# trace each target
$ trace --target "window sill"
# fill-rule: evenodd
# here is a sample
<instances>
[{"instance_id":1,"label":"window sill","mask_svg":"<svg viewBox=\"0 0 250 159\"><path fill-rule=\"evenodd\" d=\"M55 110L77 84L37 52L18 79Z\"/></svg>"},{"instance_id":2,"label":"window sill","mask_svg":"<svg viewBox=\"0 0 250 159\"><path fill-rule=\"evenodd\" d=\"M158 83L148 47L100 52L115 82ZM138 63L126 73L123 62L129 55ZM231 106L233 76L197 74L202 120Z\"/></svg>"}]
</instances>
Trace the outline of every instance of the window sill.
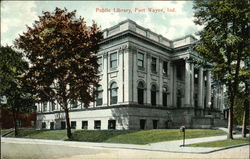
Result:
<instances>
[{"instance_id":1,"label":"window sill","mask_svg":"<svg viewBox=\"0 0 250 159\"><path fill-rule=\"evenodd\" d=\"M140 66L138 66L138 70L143 71L145 71L145 68Z\"/></svg>"},{"instance_id":2,"label":"window sill","mask_svg":"<svg viewBox=\"0 0 250 159\"><path fill-rule=\"evenodd\" d=\"M113 67L115 68L109 68L109 71L113 71L117 70L118 67Z\"/></svg>"}]
</instances>

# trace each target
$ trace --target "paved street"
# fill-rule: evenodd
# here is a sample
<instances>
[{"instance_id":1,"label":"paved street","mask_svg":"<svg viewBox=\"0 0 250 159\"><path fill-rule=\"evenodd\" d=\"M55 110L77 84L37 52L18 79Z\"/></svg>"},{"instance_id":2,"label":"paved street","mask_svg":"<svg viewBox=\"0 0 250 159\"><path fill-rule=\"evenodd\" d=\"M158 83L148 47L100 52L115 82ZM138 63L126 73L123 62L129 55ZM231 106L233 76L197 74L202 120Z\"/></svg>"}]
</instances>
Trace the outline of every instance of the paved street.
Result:
<instances>
[{"instance_id":1,"label":"paved street","mask_svg":"<svg viewBox=\"0 0 250 159\"><path fill-rule=\"evenodd\" d=\"M2 138L1 142L2 152L2 157L5 159L57 159L97 159L101 158L106 159L148 159L183 158L214 158L218 159L222 158L239 159L249 159L249 145L245 146L212 152L210 151L215 149L207 148L181 148L178 146L168 147L167 144L168 143L174 144L174 142L165 142L156 144L148 145L142 145L116 144L95 143L79 142L71 142L48 140L26 139L6 138ZM198 139L191 139L187 142L194 142ZM208 138L203 138L204 140L208 140ZM204 149L208 150L206 153ZM189 151L191 152L184 152Z\"/></svg>"}]
</instances>

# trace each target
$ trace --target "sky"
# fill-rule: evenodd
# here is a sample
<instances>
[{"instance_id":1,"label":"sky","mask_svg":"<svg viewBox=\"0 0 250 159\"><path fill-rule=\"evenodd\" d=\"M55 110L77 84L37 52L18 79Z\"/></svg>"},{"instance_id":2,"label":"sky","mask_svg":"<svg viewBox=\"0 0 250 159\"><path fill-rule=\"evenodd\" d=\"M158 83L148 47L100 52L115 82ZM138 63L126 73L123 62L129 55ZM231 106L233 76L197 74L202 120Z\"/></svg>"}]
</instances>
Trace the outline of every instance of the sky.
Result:
<instances>
[{"instance_id":1,"label":"sky","mask_svg":"<svg viewBox=\"0 0 250 159\"><path fill-rule=\"evenodd\" d=\"M41 16L43 11L54 11L56 7L62 8L66 8L70 11L76 10L77 12L76 17L84 17L88 25L91 25L93 20L103 29L113 26L124 20L129 19L146 28L171 40L190 34L194 34L202 28L193 24L193 11L192 7L193 3L192 1L120 1L116 2L112 1L1 1L1 46L9 45L13 45L13 41L21 34L27 31L26 26L27 25L31 27L35 20L38 20L38 16ZM114 12L120 9L129 10L132 12ZM160 12L150 12L148 8L151 8ZM110 12L101 12L102 9L108 11Z\"/></svg>"}]
</instances>

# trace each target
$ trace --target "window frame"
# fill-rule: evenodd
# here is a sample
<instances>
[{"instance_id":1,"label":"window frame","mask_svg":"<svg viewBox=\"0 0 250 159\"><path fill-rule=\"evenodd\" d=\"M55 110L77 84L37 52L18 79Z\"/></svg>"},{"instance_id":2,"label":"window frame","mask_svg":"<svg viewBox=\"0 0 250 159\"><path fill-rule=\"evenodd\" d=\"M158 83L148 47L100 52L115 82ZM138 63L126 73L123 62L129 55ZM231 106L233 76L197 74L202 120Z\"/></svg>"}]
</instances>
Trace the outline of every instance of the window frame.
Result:
<instances>
[{"instance_id":1,"label":"window frame","mask_svg":"<svg viewBox=\"0 0 250 159\"><path fill-rule=\"evenodd\" d=\"M110 86L110 105L117 104L118 102L118 87L116 82L112 82ZM116 96L113 96L113 91L116 91ZM114 86L112 85L116 85L116 87Z\"/></svg>"},{"instance_id":2,"label":"window frame","mask_svg":"<svg viewBox=\"0 0 250 159\"><path fill-rule=\"evenodd\" d=\"M78 106L77 100L71 100L70 103L70 107L71 109L75 109L79 107Z\"/></svg>"},{"instance_id":3,"label":"window frame","mask_svg":"<svg viewBox=\"0 0 250 159\"><path fill-rule=\"evenodd\" d=\"M164 76L168 76L168 61L163 61L163 66L162 64L163 68L163 74Z\"/></svg>"},{"instance_id":4,"label":"window frame","mask_svg":"<svg viewBox=\"0 0 250 159\"><path fill-rule=\"evenodd\" d=\"M168 91L167 87L163 87L162 94L162 105L166 107L167 105L168 100L167 99ZM165 89L165 90L164 91L164 89Z\"/></svg>"},{"instance_id":5,"label":"window frame","mask_svg":"<svg viewBox=\"0 0 250 159\"><path fill-rule=\"evenodd\" d=\"M43 102L43 112L47 112L48 110L48 102Z\"/></svg>"},{"instance_id":6,"label":"window frame","mask_svg":"<svg viewBox=\"0 0 250 159\"><path fill-rule=\"evenodd\" d=\"M157 58L155 57L151 57L151 72L156 74L157 72Z\"/></svg>"},{"instance_id":7,"label":"window frame","mask_svg":"<svg viewBox=\"0 0 250 159\"><path fill-rule=\"evenodd\" d=\"M154 84L152 85L151 86L151 105L156 106L157 102L157 88L155 84ZM153 89L154 86L155 89Z\"/></svg>"},{"instance_id":8,"label":"window frame","mask_svg":"<svg viewBox=\"0 0 250 159\"><path fill-rule=\"evenodd\" d=\"M108 130L116 130L116 120L115 120L111 119L113 120L108 120ZM114 122L114 123L113 124L113 122Z\"/></svg>"},{"instance_id":9,"label":"window frame","mask_svg":"<svg viewBox=\"0 0 250 159\"><path fill-rule=\"evenodd\" d=\"M83 120L82 123L82 129L83 129L87 130L88 128L88 121L87 120ZM85 123L85 124L84 125L84 123Z\"/></svg>"},{"instance_id":10,"label":"window frame","mask_svg":"<svg viewBox=\"0 0 250 159\"><path fill-rule=\"evenodd\" d=\"M137 88L137 92L138 100L137 98L138 104L144 104L144 92L145 86L143 82L141 80L138 84ZM139 98L142 97L142 99ZM139 95L142 94L141 96Z\"/></svg>"},{"instance_id":11,"label":"window frame","mask_svg":"<svg viewBox=\"0 0 250 159\"><path fill-rule=\"evenodd\" d=\"M104 72L103 71L103 57L101 55L100 58L99 56L97 60L98 66L98 73Z\"/></svg>"},{"instance_id":12,"label":"window frame","mask_svg":"<svg viewBox=\"0 0 250 159\"><path fill-rule=\"evenodd\" d=\"M96 106L101 106L103 103L103 90L101 85L98 87L97 88L96 101ZM102 97L100 98L98 98L100 93L102 94Z\"/></svg>"},{"instance_id":13,"label":"window frame","mask_svg":"<svg viewBox=\"0 0 250 159\"><path fill-rule=\"evenodd\" d=\"M110 53L110 69L114 69L118 67L118 53L116 52L112 52L114 53ZM116 58L114 59L112 59L112 55L116 55ZM116 65L114 66L113 67L114 63L113 65L114 61Z\"/></svg>"},{"instance_id":14,"label":"window frame","mask_svg":"<svg viewBox=\"0 0 250 159\"><path fill-rule=\"evenodd\" d=\"M145 53L139 52L137 54L137 65L139 69L144 69L144 54ZM142 55L142 58L140 58L140 55ZM140 66L139 62L140 64L140 61L142 65Z\"/></svg>"},{"instance_id":15,"label":"window frame","mask_svg":"<svg viewBox=\"0 0 250 159\"><path fill-rule=\"evenodd\" d=\"M101 130L101 120L94 120L94 129L97 130ZM98 125L96 124L99 123Z\"/></svg>"},{"instance_id":16,"label":"window frame","mask_svg":"<svg viewBox=\"0 0 250 159\"><path fill-rule=\"evenodd\" d=\"M46 122L42 122L42 129L46 129Z\"/></svg>"},{"instance_id":17,"label":"window frame","mask_svg":"<svg viewBox=\"0 0 250 159\"><path fill-rule=\"evenodd\" d=\"M71 121L70 125L71 129L76 129L77 126L77 122L75 121ZM74 123L75 124L73 124L73 123ZM74 128L73 126L74 125Z\"/></svg>"}]
</instances>

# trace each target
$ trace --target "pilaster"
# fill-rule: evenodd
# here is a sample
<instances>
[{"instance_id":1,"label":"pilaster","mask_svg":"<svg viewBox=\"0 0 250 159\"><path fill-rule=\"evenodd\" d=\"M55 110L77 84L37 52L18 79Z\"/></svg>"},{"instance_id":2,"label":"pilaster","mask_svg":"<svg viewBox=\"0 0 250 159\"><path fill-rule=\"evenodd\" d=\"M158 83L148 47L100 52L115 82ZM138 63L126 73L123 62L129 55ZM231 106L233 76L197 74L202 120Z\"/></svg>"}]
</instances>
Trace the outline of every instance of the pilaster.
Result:
<instances>
[{"instance_id":1,"label":"pilaster","mask_svg":"<svg viewBox=\"0 0 250 159\"><path fill-rule=\"evenodd\" d=\"M146 103L150 105L151 103L151 56L148 52L146 56L147 56L147 78L146 82L147 86L147 91L146 95L147 93Z\"/></svg>"},{"instance_id":2,"label":"pilaster","mask_svg":"<svg viewBox=\"0 0 250 159\"><path fill-rule=\"evenodd\" d=\"M108 90L108 54L109 53L105 52L103 54L103 76L102 80L103 86L102 84L103 92L103 105L106 105L104 106L108 105L108 96L109 98L108 93L109 95Z\"/></svg>"},{"instance_id":3,"label":"pilaster","mask_svg":"<svg viewBox=\"0 0 250 159\"><path fill-rule=\"evenodd\" d=\"M204 108L203 95L203 68L201 65L199 68L198 83L198 107L200 108Z\"/></svg>"},{"instance_id":4,"label":"pilaster","mask_svg":"<svg viewBox=\"0 0 250 159\"><path fill-rule=\"evenodd\" d=\"M190 82L190 103L191 107L194 107L194 64L192 63L190 63L190 69L191 67L190 72L190 79L191 77Z\"/></svg>"},{"instance_id":5,"label":"pilaster","mask_svg":"<svg viewBox=\"0 0 250 159\"><path fill-rule=\"evenodd\" d=\"M184 102L185 106L185 107L189 107L190 105L190 63L187 58L185 61L185 104Z\"/></svg>"},{"instance_id":6,"label":"pilaster","mask_svg":"<svg viewBox=\"0 0 250 159\"><path fill-rule=\"evenodd\" d=\"M169 79L169 86L168 84L169 89L169 93L168 98L169 96L168 101L168 107L171 106L173 107L174 105L174 101L173 103L174 99L173 101L174 95L174 80L173 67L173 63L174 62L170 61L168 63L169 68L168 66L169 77L168 75Z\"/></svg>"},{"instance_id":7,"label":"pilaster","mask_svg":"<svg viewBox=\"0 0 250 159\"><path fill-rule=\"evenodd\" d=\"M157 98L158 102L157 100L157 105L161 105L161 107L163 103L162 102L163 99L162 98L163 84L162 73L163 75L163 63L162 59L159 59L159 92L157 97L158 99Z\"/></svg>"},{"instance_id":8,"label":"pilaster","mask_svg":"<svg viewBox=\"0 0 250 159\"><path fill-rule=\"evenodd\" d=\"M120 104L124 102L124 79L123 66L124 64L123 63L124 59L123 52L124 51L122 47L121 47L118 52L119 61L118 64L118 88L119 86L118 93L118 103Z\"/></svg>"},{"instance_id":9,"label":"pilaster","mask_svg":"<svg viewBox=\"0 0 250 159\"><path fill-rule=\"evenodd\" d=\"M134 48L132 52L133 60L133 98L134 98L133 102L138 103L138 99L137 86L137 81L138 77L136 76L138 76L137 69L137 50L135 49Z\"/></svg>"},{"instance_id":10,"label":"pilaster","mask_svg":"<svg viewBox=\"0 0 250 159\"><path fill-rule=\"evenodd\" d=\"M211 70L208 69L206 73L207 73L207 88L206 92L207 90L206 96L207 100L206 98L206 108L211 108Z\"/></svg>"}]
</instances>

